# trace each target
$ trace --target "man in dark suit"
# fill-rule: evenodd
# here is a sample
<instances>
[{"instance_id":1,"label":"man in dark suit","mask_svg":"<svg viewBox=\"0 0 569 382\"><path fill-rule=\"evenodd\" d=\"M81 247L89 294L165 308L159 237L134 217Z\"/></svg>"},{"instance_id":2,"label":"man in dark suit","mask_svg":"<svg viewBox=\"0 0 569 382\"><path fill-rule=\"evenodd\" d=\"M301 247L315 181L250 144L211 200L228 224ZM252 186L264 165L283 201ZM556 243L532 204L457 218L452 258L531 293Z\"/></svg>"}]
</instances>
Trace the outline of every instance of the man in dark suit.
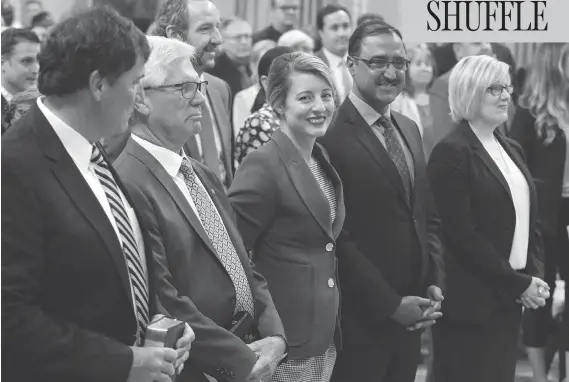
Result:
<instances>
[{"instance_id":1,"label":"man in dark suit","mask_svg":"<svg viewBox=\"0 0 569 382\"><path fill-rule=\"evenodd\" d=\"M285 350L284 330L263 277L253 270L235 223L235 216L222 185L212 171L184 154L182 148L190 136L199 132L205 98L202 93L204 86L192 65L193 48L181 41L150 35L149 40L152 50L147 68L160 68L160 72L146 71L142 81L145 95L137 98L132 128L133 134L115 165L141 214L141 226L151 235L150 248L157 263L159 301L169 314L190 324L196 334L189 362L182 376L182 381L205 381L204 373L220 381L251 382L268 381ZM234 334L230 331L243 311L252 319L242 324ZM169 55L170 63L161 63L166 51ZM182 88L175 86L185 82Z\"/></svg>"},{"instance_id":2,"label":"man in dark suit","mask_svg":"<svg viewBox=\"0 0 569 382\"><path fill-rule=\"evenodd\" d=\"M232 98L231 91L227 83L219 78L204 72L214 67L215 62L222 39L220 32L220 18L219 13L214 3L209 0L164 0L158 11L154 35L178 39L188 43L196 48L195 69L198 73L201 81L207 81L206 102L203 106L204 111L201 122L202 130L199 134L191 137L185 146L187 154L205 164L219 178L226 188L230 185L233 178L233 156L234 144L233 133L230 118L232 107ZM170 24L173 19L177 21L176 25Z\"/></svg>"},{"instance_id":3,"label":"man in dark suit","mask_svg":"<svg viewBox=\"0 0 569 382\"><path fill-rule=\"evenodd\" d=\"M231 17L222 19L220 29L223 38L222 53L216 58L214 67L207 70L207 72L222 79L228 83L233 97L240 91L252 85L251 79L250 60L252 45L252 29L248 22L236 17Z\"/></svg>"},{"instance_id":4,"label":"man in dark suit","mask_svg":"<svg viewBox=\"0 0 569 382\"><path fill-rule=\"evenodd\" d=\"M145 36L129 21L110 10L94 9L65 20L54 28L39 55L38 89L44 95L17 124L2 137L2 324L3 378L14 381L169 381L174 369L187 359L192 333L188 325L185 335L178 343L179 350L137 347L143 342L147 323L157 311L154 295L153 266L146 256L152 254L147 249L130 199L97 141L125 127L133 105L135 87L142 73L149 51Z\"/></svg>"},{"instance_id":5,"label":"man in dark suit","mask_svg":"<svg viewBox=\"0 0 569 382\"><path fill-rule=\"evenodd\" d=\"M2 130L2 134L6 129L4 123L12 97L16 94L22 92L35 85L37 77L38 69L37 55L40 49L40 41L34 32L25 29L9 28L2 32L1 37L1 45L2 56L1 60L2 70L1 82Z\"/></svg>"},{"instance_id":6,"label":"man in dark suit","mask_svg":"<svg viewBox=\"0 0 569 382\"><path fill-rule=\"evenodd\" d=\"M344 184L346 213L345 228L360 251L351 251L352 256L346 257L339 255L339 273L342 296L342 316L343 348L338 357L332 381L350 381L413 382L420 357L420 332L414 329L431 325L441 314L437 311L443 298L442 246L438 236L440 223L429 186L420 135L416 124L402 115L390 110L389 105L401 91L408 62L399 30L382 21L372 20L360 25L351 36L349 46L349 68L354 80L353 90L338 110L335 119L321 142L328 151L332 162Z\"/></svg>"}]
</instances>

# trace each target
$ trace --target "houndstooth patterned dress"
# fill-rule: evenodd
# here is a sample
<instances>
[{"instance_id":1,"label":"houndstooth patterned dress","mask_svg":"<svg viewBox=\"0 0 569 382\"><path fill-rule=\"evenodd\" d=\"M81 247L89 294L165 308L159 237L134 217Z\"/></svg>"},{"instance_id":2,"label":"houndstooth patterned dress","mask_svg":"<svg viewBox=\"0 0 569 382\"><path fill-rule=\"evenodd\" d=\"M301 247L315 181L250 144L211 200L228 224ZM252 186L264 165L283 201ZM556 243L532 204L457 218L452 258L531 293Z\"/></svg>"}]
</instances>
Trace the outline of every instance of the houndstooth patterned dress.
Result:
<instances>
[{"instance_id":1,"label":"houndstooth patterned dress","mask_svg":"<svg viewBox=\"0 0 569 382\"><path fill-rule=\"evenodd\" d=\"M270 382L329 382L334 366L336 358L336 349L333 341L324 353L318 356L305 359L294 360L290 360L278 366ZM337 201L334 186L329 178L318 162L315 159L309 167L328 201L330 205L330 211L333 223L337 213Z\"/></svg>"}]
</instances>

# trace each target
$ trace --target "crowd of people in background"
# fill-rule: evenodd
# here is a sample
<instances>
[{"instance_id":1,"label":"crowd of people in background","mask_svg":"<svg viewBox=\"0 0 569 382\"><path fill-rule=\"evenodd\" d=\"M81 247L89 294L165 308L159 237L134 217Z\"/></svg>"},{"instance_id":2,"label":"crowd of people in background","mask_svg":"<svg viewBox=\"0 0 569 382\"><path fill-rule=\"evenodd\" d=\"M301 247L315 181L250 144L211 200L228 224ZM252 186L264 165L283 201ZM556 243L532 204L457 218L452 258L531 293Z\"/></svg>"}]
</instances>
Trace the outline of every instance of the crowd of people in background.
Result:
<instances>
[{"instance_id":1,"label":"crowd of people in background","mask_svg":"<svg viewBox=\"0 0 569 382\"><path fill-rule=\"evenodd\" d=\"M27 0L23 19L16 22L12 6L2 1L2 327L5 377L20 381L152 381L285 382L414 382L419 363L426 363L430 382L514 382L520 337L532 368L534 382L546 382L554 352L565 365L569 360L569 308L560 297L569 282L569 43L541 43L529 66L517 65L507 45L489 42L440 44L407 42L399 30L377 14L365 14L354 20L348 8L332 3L318 10L312 31L299 25L300 0L271 0L272 24L258 31L238 16L223 17L212 0L161 0L153 21L130 20L109 7L95 7L54 20L39 0ZM187 323L173 350L144 347L146 326L165 315Z\"/></svg>"}]
</instances>

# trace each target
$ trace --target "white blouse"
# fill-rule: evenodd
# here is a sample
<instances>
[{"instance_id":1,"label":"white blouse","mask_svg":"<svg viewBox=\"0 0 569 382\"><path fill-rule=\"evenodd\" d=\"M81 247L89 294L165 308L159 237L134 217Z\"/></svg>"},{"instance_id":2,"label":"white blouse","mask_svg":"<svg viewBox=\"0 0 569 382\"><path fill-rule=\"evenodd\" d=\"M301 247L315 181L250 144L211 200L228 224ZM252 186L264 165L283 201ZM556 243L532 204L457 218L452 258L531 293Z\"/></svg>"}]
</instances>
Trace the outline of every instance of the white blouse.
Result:
<instances>
[{"instance_id":1,"label":"white blouse","mask_svg":"<svg viewBox=\"0 0 569 382\"><path fill-rule=\"evenodd\" d=\"M530 198L529 187L526 178L494 136L490 139L483 137L481 138L477 131L473 129L484 147L494 161L497 166L506 180L509 187L516 215L515 229L509 258L509 262L512 268L516 270L525 269L527 262L527 258L529 238Z\"/></svg>"}]
</instances>

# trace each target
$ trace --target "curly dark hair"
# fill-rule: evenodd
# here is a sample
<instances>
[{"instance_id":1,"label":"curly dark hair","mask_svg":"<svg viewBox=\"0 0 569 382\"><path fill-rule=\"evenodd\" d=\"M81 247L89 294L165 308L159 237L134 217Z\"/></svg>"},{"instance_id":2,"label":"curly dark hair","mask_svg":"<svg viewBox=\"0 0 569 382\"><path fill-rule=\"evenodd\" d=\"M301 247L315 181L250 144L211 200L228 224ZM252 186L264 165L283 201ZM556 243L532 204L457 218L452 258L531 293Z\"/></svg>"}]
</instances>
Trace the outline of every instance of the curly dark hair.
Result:
<instances>
[{"instance_id":1,"label":"curly dark hair","mask_svg":"<svg viewBox=\"0 0 569 382\"><path fill-rule=\"evenodd\" d=\"M150 49L145 35L134 25L132 21L121 16L114 10L108 7L96 7L87 11L70 17L59 23L54 27L45 41L38 57L39 65L38 90L45 95L69 95L87 87L90 74L96 71L112 83L119 77L134 66L138 57L142 57L146 61L150 53Z\"/></svg>"}]
</instances>

